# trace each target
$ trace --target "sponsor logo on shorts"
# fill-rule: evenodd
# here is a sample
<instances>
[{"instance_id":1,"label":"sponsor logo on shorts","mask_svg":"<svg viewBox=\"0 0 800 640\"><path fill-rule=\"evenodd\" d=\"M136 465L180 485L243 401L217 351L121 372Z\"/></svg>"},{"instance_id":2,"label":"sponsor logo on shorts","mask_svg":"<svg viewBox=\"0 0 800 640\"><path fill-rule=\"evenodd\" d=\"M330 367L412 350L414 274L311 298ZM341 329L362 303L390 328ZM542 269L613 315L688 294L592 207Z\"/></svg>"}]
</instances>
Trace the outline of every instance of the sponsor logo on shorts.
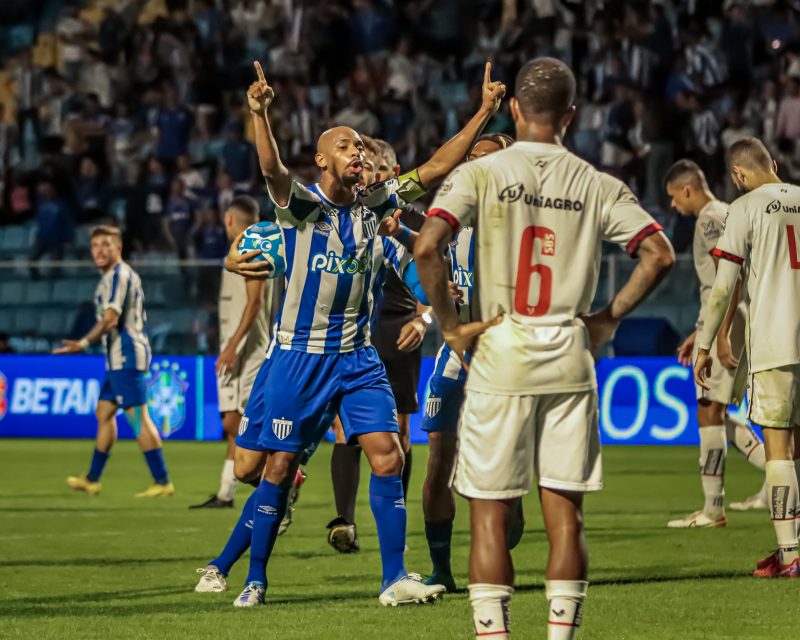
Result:
<instances>
[{"instance_id":1,"label":"sponsor logo on shorts","mask_svg":"<svg viewBox=\"0 0 800 640\"><path fill-rule=\"evenodd\" d=\"M291 434L293 427L293 421L282 418L280 419L274 419L272 425L273 432L279 440L283 440Z\"/></svg>"},{"instance_id":2,"label":"sponsor logo on shorts","mask_svg":"<svg viewBox=\"0 0 800 640\"><path fill-rule=\"evenodd\" d=\"M249 417L245 416L243 416L240 421L238 430L238 434L241 436L245 433L248 427L249 423Z\"/></svg>"},{"instance_id":3,"label":"sponsor logo on shorts","mask_svg":"<svg viewBox=\"0 0 800 640\"><path fill-rule=\"evenodd\" d=\"M442 401L440 397L436 397L430 396L426 402L425 413L429 418L433 418L441 411Z\"/></svg>"}]
</instances>

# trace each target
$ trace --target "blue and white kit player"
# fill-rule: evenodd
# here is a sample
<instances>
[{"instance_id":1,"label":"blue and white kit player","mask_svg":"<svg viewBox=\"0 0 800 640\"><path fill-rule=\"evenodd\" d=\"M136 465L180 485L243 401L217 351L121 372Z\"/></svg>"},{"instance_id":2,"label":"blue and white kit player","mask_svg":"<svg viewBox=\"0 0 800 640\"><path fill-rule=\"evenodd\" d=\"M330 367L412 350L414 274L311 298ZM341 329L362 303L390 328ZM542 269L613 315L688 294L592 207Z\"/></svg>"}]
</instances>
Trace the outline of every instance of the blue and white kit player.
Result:
<instances>
[{"instance_id":1,"label":"blue and white kit player","mask_svg":"<svg viewBox=\"0 0 800 640\"><path fill-rule=\"evenodd\" d=\"M106 358L106 376L101 389L96 411L98 426L95 449L88 472L84 475L67 477L67 483L72 489L96 495L101 489L100 479L117 437L116 414L119 408L123 408L128 423L134 432L155 483L136 497L153 497L172 496L175 491L169 477L164 458L161 438L148 413L146 380L151 358L150 345L145 333L144 297L139 276L121 257L122 241L119 229L109 226L97 226L91 232L91 251L93 260L102 273L95 295L97 322L81 340L63 340L63 346L54 350L55 354L72 354L84 352L92 343L102 339Z\"/></svg>"},{"instance_id":2,"label":"blue and white kit player","mask_svg":"<svg viewBox=\"0 0 800 640\"><path fill-rule=\"evenodd\" d=\"M286 248L286 292L278 318L275 347L267 373L252 393L264 392L264 425L258 443L268 451L263 479L256 491L249 572L244 590L233 604L243 608L263 603L267 583L266 568L287 503L289 488L303 450L321 437L318 429L322 416L333 406L341 417L347 439L360 444L371 464L370 503L376 522L383 569L380 603L387 605L428 602L436 598L445 587L423 584L419 575L407 573L404 561L406 513L402 484L403 455L399 440L395 404L383 365L370 342L370 326L375 284L382 269L411 259L399 246L376 235L380 218L422 195L425 186L440 180L460 161L497 107L505 89L499 82L483 88L486 104L462 131L417 171L362 191L357 188L364 159L364 145L356 131L340 126L321 134L314 161L322 173L320 184L307 188L292 180L281 160L265 113L274 95L256 62L259 79L248 90L248 104L252 112L260 165L284 232Z\"/></svg>"}]
</instances>

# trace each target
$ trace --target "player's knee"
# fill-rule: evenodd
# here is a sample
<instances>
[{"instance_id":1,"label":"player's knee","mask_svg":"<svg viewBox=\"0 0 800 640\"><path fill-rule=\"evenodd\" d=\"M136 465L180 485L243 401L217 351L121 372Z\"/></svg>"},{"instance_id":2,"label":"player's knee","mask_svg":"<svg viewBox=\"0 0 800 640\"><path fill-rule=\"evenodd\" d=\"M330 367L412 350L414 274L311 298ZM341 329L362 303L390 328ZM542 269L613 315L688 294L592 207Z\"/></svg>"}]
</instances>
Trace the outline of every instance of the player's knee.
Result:
<instances>
[{"instance_id":1,"label":"player's knee","mask_svg":"<svg viewBox=\"0 0 800 640\"><path fill-rule=\"evenodd\" d=\"M226 412L223 417L222 423L223 425L223 431L230 436L234 436L238 435L238 429L241 418L237 412Z\"/></svg>"},{"instance_id":2,"label":"player's knee","mask_svg":"<svg viewBox=\"0 0 800 640\"><path fill-rule=\"evenodd\" d=\"M265 471L264 477L267 481L277 485L285 485L289 483L293 480L295 471L298 465L298 455L293 453L285 452L274 452L269 459Z\"/></svg>"},{"instance_id":3,"label":"player's knee","mask_svg":"<svg viewBox=\"0 0 800 640\"><path fill-rule=\"evenodd\" d=\"M387 447L379 452L373 453L370 457L370 462L373 473L380 476L399 475L402 473L405 461L405 457L399 440L393 440L392 445Z\"/></svg>"}]
</instances>

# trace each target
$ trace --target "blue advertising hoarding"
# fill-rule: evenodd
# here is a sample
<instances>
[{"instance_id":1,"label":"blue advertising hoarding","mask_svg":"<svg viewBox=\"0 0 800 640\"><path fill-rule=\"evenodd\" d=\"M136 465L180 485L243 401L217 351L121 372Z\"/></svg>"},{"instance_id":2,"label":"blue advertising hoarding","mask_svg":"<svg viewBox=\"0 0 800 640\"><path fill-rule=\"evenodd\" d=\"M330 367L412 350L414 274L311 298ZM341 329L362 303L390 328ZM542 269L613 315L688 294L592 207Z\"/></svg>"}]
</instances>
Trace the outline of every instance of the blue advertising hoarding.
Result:
<instances>
[{"instance_id":1,"label":"blue advertising hoarding","mask_svg":"<svg viewBox=\"0 0 800 640\"><path fill-rule=\"evenodd\" d=\"M601 360L597 365L601 436L604 444L669 445L691 445L698 443L695 392L690 369L680 366L674 358L617 358ZM103 358L99 356L26 356L0 355L0 437L59 438L94 438L96 426L94 411L105 371ZM219 440L223 435L218 411L213 357L184 357L158 356L153 359L148 382L148 402L152 418L165 438L187 440ZM425 409L426 383L433 369L434 358L424 358L419 392L420 408ZM412 442L427 442L426 434L420 430L422 411L412 417ZM120 415L120 437L129 438L133 435ZM746 408L737 410L744 417Z\"/></svg>"}]
</instances>

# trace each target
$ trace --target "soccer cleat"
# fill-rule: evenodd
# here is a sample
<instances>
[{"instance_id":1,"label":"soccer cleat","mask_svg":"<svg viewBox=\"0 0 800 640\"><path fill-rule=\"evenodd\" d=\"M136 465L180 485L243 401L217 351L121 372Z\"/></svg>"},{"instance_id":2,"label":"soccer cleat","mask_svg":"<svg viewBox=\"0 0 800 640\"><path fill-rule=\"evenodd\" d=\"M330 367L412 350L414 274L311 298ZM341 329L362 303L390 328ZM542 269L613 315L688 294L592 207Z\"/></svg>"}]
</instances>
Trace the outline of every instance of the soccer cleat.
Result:
<instances>
[{"instance_id":1,"label":"soccer cleat","mask_svg":"<svg viewBox=\"0 0 800 640\"><path fill-rule=\"evenodd\" d=\"M670 528L719 528L726 527L727 523L727 518L724 513L715 520L705 515L703 511L697 511L683 518L669 521L667 525Z\"/></svg>"},{"instance_id":2,"label":"soccer cleat","mask_svg":"<svg viewBox=\"0 0 800 640\"><path fill-rule=\"evenodd\" d=\"M90 495L97 495L101 490L101 483L89 481L85 475L81 476L71 476L66 479L67 485L72 489L78 491L82 491Z\"/></svg>"},{"instance_id":3,"label":"soccer cleat","mask_svg":"<svg viewBox=\"0 0 800 640\"><path fill-rule=\"evenodd\" d=\"M749 497L741 502L730 503L729 508L735 511L762 510L768 509L768 505L765 493L761 492Z\"/></svg>"},{"instance_id":4,"label":"soccer cleat","mask_svg":"<svg viewBox=\"0 0 800 640\"><path fill-rule=\"evenodd\" d=\"M231 508L235 505L233 500L228 501L220 499L217 495L212 495L209 499L202 503L194 505L190 505L188 509L210 509Z\"/></svg>"},{"instance_id":5,"label":"soccer cleat","mask_svg":"<svg viewBox=\"0 0 800 640\"><path fill-rule=\"evenodd\" d=\"M439 585L444 586L447 593L454 593L457 589L455 581L452 575L446 575L434 573L424 579L423 583L430 586Z\"/></svg>"},{"instance_id":6,"label":"soccer cleat","mask_svg":"<svg viewBox=\"0 0 800 640\"><path fill-rule=\"evenodd\" d=\"M433 602L447 589L442 584L428 585L423 582L420 575L412 573L402 577L385 589L378 598L383 606L396 606L408 604L421 604Z\"/></svg>"},{"instance_id":7,"label":"soccer cleat","mask_svg":"<svg viewBox=\"0 0 800 640\"><path fill-rule=\"evenodd\" d=\"M233 601L233 606L239 608L244 608L257 606L265 604L265 596L266 588L262 585L258 583L248 583L245 587L241 594Z\"/></svg>"},{"instance_id":8,"label":"soccer cleat","mask_svg":"<svg viewBox=\"0 0 800 640\"><path fill-rule=\"evenodd\" d=\"M283 535L288 529L291 525L293 521L293 517L294 509L292 506L287 506L285 514L279 526L278 532L277 536Z\"/></svg>"},{"instance_id":9,"label":"soccer cleat","mask_svg":"<svg viewBox=\"0 0 800 640\"><path fill-rule=\"evenodd\" d=\"M205 568L199 568L196 572L202 575L194 591L200 593L220 593L228 590L227 583L225 576L214 566L209 566Z\"/></svg>"},{"instance_id":10,"label":"soccer cleat","mask_svg":"<svg viewBox=\"0 0 800 640\"><path fill-rule=\"evenodd\" d=\"M328 543L339 552L345 554L360 552L360 545L355 525L348 522L340 516L331 521L326 527L330 530L328 536Z\"/></svg>"},{"instance_id":11,"label":"soccer cleat","mask_svg":"<svg viewBox=\"0 0 800 640\"><path fill-rule=\"evenodd\" d=\"M293 521L294 505L298 502L300 490L307 477L306 473L298 469L295 476L294 482L290 490L286 512L279 526L278 535L283 535L291 525Z\"/></svg>"},{"instance_id":12,"label":"soccer cleat","mask_svg":"<svg viewBox=\"0 0 800 640\"><path fill-rule=\"evenodd\" d=\"M172 496L175 494L175 489L173 483L169 483L165 484L154 484L143 492L135 494L135 498L150 498Z\"/></svg>"},{"instance_id":13,"label":"soccer cleat","mask_svg":"<svg viewBox=\"0 0 800 640\"><path fill-rule=\"evenodd\" d=\"M290 505L294 506L297 502L299 500L300 490L302 487L308 476L302 469L297 469L295 477L293 487L294 490L290 496Z\"/></svg>"},{"instance_id":14,"label":"soccer cleat","mask_svg":"<svg viewBox=\"0 0 800 640\"><path fill-rule=\"evenodd\" d=\"M779 554L777 551L769 557L757 562L757 568L752 574L753 577L762 578L800 578L800 558L797 558L792 562L786 565L781 564L779 560Z\"/></svg>"}]
</instances>

